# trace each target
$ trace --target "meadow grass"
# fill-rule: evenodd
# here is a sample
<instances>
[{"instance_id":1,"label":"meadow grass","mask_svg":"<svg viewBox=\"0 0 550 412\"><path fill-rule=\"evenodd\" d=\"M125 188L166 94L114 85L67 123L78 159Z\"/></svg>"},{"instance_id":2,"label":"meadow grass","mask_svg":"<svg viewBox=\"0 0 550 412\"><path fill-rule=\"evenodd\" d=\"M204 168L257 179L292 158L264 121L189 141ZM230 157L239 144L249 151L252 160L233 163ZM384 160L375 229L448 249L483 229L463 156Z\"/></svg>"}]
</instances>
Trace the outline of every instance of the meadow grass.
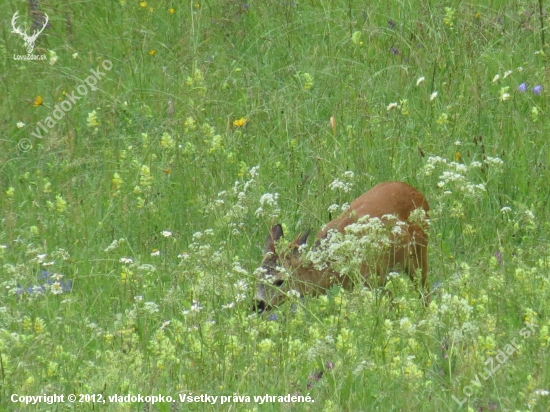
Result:
<instances>
[{"instance_id":1,"label":"meadow grass","mask_svg":"<svg viewBox=\"0 0 550 412\"><path fill-rule=\"evenodd\" d=\"M550 256L548 54L544 30L550 23L543 1L435 2L416 0L378 3L349 0L171 2L167 0L90 2L52 1L38 5L50 17L50 26L38 37L33 54L47 55L47 61L15 61L13 55L26 54L23 38L11 32L11 15L20 10L19 25L30 30L32 19L27 2L8 0L0 5L2 34L0 42L0 114L0 406L7 410L27 410L11 395L98 394L107 402L37 404L32 410L93 410L378 411L547 411L550 406L550 320ZM406 276L394 276L387 286L393 298L378 290L332 288L326 296L292 300L269 314L253 314L251 306L265 239L273 222L282 222L289 238L311 227L314 232L330 219L329 213L386 179L405 181L422 191L431 205L429 280L434 291L431 305L425 309ZM37 127L106 60L113 66L58 122L37 138ZM108 395L171 395L175 403L108 402ZM254 402L253 395L310 395L311 403ZM179 395L230 396L226 404L180 403ZM345 191L328 189L339 178Z\"/></svg>"}]
</instances>

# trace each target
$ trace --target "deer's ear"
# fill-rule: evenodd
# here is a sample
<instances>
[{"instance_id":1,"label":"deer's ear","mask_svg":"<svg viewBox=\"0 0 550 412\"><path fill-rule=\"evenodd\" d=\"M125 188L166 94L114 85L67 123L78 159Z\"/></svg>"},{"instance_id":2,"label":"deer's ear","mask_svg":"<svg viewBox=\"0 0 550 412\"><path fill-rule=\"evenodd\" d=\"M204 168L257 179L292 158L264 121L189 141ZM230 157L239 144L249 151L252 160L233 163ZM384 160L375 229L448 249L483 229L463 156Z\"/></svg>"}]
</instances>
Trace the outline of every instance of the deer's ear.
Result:
<instances>
[{"instance_id":1,"label":"deer's ear","mask_svg":"<svg viewBox=\"0 0 550 412\"><path fill-rule=\"evenodd\" d=\"M297 247L301 246L307 243L307 240L310 233L310 229L308 229L304 234L299 236L294 242Z\"/></svg>"},{"instance_id":2,"label":"deer's ear","mask_svg":"<svg viewBox=\"0 0 550 412\"><path fill-rule=\"evenodd\" d=\"M270 229L270 233L268 236L266 240L265 250L264 254L271 253L275 253L275 244L279 239L283 237L283 230L281 225L277 224Z\"/></svg>"},{"instance_id":3,"label":"deer's ear","mask_svg":"<svg viewBox=\"0 0 550 412\"><path fill-rule=\"evenodd\" d=\"M301 234L293 241L291 245L293 253L298 253L300 245L301 246L307 244L307 240L311 230L307 230L303 235Z\"/></svg>"}]
</instances>

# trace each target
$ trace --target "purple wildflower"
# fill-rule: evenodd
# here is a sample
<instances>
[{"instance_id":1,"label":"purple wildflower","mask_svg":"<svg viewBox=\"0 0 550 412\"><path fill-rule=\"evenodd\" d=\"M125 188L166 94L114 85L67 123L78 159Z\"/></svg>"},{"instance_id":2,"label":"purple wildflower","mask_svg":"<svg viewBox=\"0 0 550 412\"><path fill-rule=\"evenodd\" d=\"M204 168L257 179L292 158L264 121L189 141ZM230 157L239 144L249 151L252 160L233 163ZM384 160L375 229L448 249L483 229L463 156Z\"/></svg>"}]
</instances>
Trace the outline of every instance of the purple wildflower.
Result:
<instances>
[{"instance_id":1,"label":"purple wildflower","mask_svg":"<svg viewBox=\"0 0 550 412\"><path fill-rule=\"evenodd\" d=\"M391 18L390 20L389 18L388 23L390 29L394 29L395 27L395 23Z\"/></svg>"},{"instance_id":2,"label":"purple wildflower","mask_svg":"<svg viewBox=\"0 0 550 412\"><path fill-rule=\"evenodd\" d=\"M502 252L501 254L500 250L497 250L494 255L497 260L498 264L501 265L502 265L503 260L502 257Z\"/></svg>"},{"instance_id":3,"label":"purple wildflower","mask_svg":"<svg viewBox=\"0 0 550 412\"><path fill-rule=\"evenodd\" d=\"M398 48L397 50L395 47L392 47L391 49L391 53L395 55L399 54Z\"/></svg>"},{"instance_id":4,"label":"purple wildflower","mask_svg":"<svg viewBox=\"0 0 550 412\"><path fill-rule=\"evenodd\" d=\"M248 10L249 8L249 4L245 3L247 4L243 4L243 8L244 10Z\"/></svg>"},{"instance_id":5,"label":"purple wildflower","mask_svg":"<svg viewBox=\"0 0 550 412\"><path fill-rule=\"evenodd\" d=\"M517 89L517 91L522 93L526 92L527 88L527 84L525 82L521 84L517 87L516 91Z\"/></svg>"},{"instance_id":6,"label":"purple wildflower","mask_svg":"<svg viewBox=\"0 0 550 412\"><path fill-rule=\"evenodd\" d=\"M540 96L542 91L542 86L540 85L535 86L532 90L532 91L535 95Z\"/></svg>"}]
</instances>

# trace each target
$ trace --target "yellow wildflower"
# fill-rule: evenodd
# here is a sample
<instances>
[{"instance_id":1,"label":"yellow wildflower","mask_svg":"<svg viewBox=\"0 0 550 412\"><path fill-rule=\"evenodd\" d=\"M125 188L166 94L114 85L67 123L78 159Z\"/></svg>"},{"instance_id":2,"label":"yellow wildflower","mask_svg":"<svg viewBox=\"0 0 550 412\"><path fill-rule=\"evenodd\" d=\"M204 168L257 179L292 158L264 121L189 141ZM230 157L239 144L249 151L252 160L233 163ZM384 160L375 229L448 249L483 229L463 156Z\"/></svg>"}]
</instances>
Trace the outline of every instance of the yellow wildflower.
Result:
<instances>
[{"instance_id":1,"label":"yellow wildflower","mask_svg":"<svg viewBox=\"0 0 550 412\"><path fill-rule=\"evenodd\" d=\"M236 127L241 127L245 126L248 122L248 120L247 119L243 117L244 118L237 119L233 122L233 126Z\"/></svg>"}]
</instances>

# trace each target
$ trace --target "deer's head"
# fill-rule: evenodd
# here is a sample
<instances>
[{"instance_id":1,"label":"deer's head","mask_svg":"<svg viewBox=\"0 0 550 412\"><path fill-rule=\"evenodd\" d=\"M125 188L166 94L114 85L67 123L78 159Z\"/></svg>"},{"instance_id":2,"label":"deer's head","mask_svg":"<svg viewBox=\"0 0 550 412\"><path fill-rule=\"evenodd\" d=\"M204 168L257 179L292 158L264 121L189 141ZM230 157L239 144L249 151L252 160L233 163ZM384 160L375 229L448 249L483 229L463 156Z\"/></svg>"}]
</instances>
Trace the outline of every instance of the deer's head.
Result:
<instances>
[{"instance_id":1,"label":"deer's head","mask_svg":"<svg viewBox=\"0 0 550 412\"><path fill-rule=\"evenodd\" d=\"M261 272L257 288L255 299L255 306L258 311L263 311L278 305L292 289L298 290L300 293L302 288L296 275L302 270L302 260L300 246L305 245L309 234L309 230L305 234L299 236L282 251L279 253L276 249L276 242L283 237L282 225L278 224L271 228L270 233L267 238L264 254L264 258L261 265Z\"/></svg>"}]
</instances>

